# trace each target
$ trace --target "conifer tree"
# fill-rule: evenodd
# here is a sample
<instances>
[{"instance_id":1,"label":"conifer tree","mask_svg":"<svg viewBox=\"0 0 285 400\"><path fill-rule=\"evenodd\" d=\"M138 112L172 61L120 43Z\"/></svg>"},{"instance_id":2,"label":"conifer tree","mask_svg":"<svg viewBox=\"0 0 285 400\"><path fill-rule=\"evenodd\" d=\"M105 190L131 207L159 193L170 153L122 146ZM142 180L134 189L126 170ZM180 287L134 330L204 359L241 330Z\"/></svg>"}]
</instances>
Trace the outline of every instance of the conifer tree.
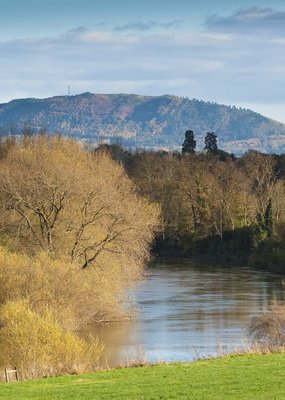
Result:
<instances>
[{"instance_id":1,"label":"conifer tree","mask_svg":"<svg viewBox=\"0 0 285 400\"><path fill-rule=\"evenodd\" d=\"M265 211L264 217L265 221L265 226L268 236L271 237L273 229L273 218L272 205L272 201L270 197L266 210Z\"/></svg>"},{"instance_id":2,"label":"conifer tree","mask_svg":"<svg viewBox=\"0 0 285 400\"><path fill-rule=\"evenodd\" d=\"M192 130L187 130L185 133L185 139L182 145L182 154L187 154L185 153L194 154L195 152L196 146L196 142L194 139L194 134Z\"/></svg>"},{"instance_id":3,"label":"conifer tree","mask_svg":"<svg viewBox=\"0 0 285 400\"><path fill-rule=\"evenodd\" d=\"M205 144L204 150L205 150L209 153L216 154L218 149L217 144L217 134L216 136L214 132L207 132L204 142Z\"/></svg>"}]
</instances>

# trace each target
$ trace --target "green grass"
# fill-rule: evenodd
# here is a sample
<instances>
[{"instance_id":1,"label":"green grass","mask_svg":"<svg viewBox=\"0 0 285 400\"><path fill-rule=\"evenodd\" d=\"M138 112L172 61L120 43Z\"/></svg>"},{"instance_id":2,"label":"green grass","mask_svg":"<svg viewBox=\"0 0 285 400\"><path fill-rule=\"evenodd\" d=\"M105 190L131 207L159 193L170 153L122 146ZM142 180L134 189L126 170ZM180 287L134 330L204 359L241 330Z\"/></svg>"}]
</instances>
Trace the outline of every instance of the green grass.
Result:
<instances>
[{"instance_id":1,"label":"green grass","mask_svg":"<svg viewBox=\"0 0 285 400\"><path fill-rule=\"evenodd\" d=\"M285 400L285 354L271 354L269 355L252 355L234 356L191 363L181 363L105 371L89 374L57 377L32 381L0 384L0 399L11 400L97 400L128 399L137 400L146 399L150 400L155 399L232 400Z\"/></svg>"}]
</instances>

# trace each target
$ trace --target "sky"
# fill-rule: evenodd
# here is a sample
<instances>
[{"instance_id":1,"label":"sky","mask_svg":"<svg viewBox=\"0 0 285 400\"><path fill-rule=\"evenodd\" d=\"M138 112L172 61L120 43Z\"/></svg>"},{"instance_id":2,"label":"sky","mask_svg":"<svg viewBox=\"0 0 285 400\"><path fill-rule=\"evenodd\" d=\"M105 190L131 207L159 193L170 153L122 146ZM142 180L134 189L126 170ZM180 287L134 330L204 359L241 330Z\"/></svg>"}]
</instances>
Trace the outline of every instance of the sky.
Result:
<instances>
[{"instance_id":1,"label":"sky","mask_svg":"<svg viewBox=\"0 0 285 400\"><path fill-rule=\"evenodd\" d=\"M251 109L285 124L285 0L194 0L0 0L0 104L14 99L32 97L43 98L68 94L68 86L72 95L88 92L97 93L130 93L142 95L157 96L167 94Z\"/></svg>"}]
</instances>

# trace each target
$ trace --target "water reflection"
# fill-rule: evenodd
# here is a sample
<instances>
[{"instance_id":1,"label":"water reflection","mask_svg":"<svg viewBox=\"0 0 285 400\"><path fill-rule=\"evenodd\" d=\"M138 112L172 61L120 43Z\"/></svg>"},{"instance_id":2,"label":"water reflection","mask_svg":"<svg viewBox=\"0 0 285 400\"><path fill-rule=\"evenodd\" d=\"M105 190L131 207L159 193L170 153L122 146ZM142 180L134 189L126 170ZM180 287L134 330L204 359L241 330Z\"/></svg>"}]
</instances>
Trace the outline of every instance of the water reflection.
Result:
<instances>
[{"instance_id":1,"label":"water reflection","mask_svg":"<svg viewBox=\"0 0 285 400\"><path fill-rule=\"evenodd\" d=\"M93 333L98 335L106 345L105 352L101 362L111 365L122 363L127 359L135 359L140 351L144 351L147 359L153 361L163 360L168 362L193 360L197 356L210 355L216 352L218 342L222 341L225 346L240 344L245 336L245 329L251 316L260 313L272 297L281 298L281 278L266 272L250 270L246 267L236 267L224 265L215 265L187 259L160 259L150 266L150 275L147 281L137 290L136 296L140 312L135 320L122 323L115 323L86 328L81 334Z\"/></svg>"}]
</instances>

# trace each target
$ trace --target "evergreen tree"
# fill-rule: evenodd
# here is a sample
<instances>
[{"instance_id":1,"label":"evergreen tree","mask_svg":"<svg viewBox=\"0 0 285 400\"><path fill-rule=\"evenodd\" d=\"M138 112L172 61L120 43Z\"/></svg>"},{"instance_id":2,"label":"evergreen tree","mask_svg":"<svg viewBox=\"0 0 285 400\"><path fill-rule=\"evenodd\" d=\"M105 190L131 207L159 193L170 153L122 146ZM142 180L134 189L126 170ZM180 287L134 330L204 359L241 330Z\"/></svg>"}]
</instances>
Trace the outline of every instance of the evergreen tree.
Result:
<instances>
[{"instance_id":1,"label":"evergreen tree","mask_svg":"<svg viewBox=\"0 0 285 400\"><path fill-rule=\"evenodd\" d=\"M258 239L260 242L267 238L272 236L273 228L273 219L272 202L271 197L268 202L268 204L266 208L265 213L258 213L257 218L257 222L256 231Z\"/></svg>"},{"instance_id":2,"label":"evergreen tree","mask_svg":"<svg viewBox=\"0 0 285 400\"><path fill-rule=\"evenodd\" d=\"M205 150L209 153L211 153L216 154L218 149L217 144L217 134L216 136L214 132L207 132L204 142L205 144L204 150Z\"/></svg>"},{"instance_id":3,"label":"evergreen tree","mask_svg":"<svg viewBox=\"0 0 285 400\"><path fill-rule=\"evenodd\" d=\"M273 229L273 216L272 205L272 201L270 197L264 216L265 223L265 227L269 237L271 237Z\"/></svg>"},{"instance_id":4,"label":"evergreen tree","mask_svg":"<svg viewBox=\"0 0 285 400\"><path fill-rule=\"evenodd\" d=\"M182 145L182 154L191 153L189 154L194 154L195 152L196 146L196 142L194 139L194 134L192 130L187 130L185 133L185 139Z\"/></svg>"}]
</instances>

